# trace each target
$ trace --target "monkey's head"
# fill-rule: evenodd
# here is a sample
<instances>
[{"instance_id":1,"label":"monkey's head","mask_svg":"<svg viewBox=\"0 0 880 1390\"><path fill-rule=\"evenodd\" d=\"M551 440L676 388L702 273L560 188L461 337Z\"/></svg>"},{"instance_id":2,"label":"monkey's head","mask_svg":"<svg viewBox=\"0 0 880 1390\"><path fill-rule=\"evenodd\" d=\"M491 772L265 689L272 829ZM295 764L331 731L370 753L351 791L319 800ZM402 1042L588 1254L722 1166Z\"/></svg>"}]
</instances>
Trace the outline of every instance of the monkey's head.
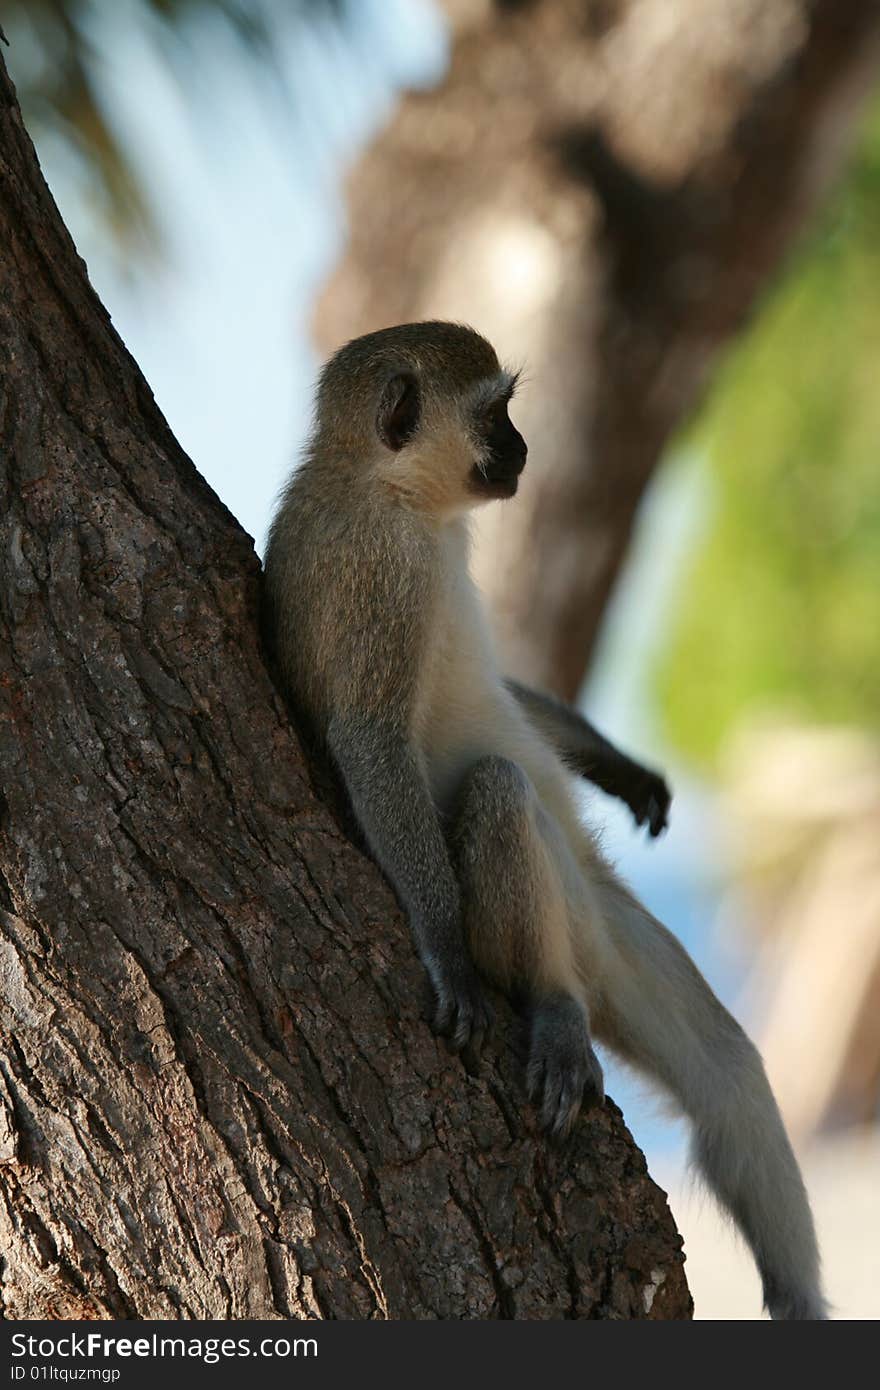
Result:
<instances>
[{"instance_id":1,"label":"monkey's head","mask_svg":"<svg viewBox=\"0 0 880 1390\"><path fill-rule=\"evenodd\" d=\"M435 321L395 326L354 339L333 356L322 371L317 396L316 435L324 453L349 462L383 482L412 506L446 518L486 501L513 496L526 461L527 445L508 417L508 407L518 376L502 367L492 346L473 329L457 324Z\"/></svg>"}]
</instances>

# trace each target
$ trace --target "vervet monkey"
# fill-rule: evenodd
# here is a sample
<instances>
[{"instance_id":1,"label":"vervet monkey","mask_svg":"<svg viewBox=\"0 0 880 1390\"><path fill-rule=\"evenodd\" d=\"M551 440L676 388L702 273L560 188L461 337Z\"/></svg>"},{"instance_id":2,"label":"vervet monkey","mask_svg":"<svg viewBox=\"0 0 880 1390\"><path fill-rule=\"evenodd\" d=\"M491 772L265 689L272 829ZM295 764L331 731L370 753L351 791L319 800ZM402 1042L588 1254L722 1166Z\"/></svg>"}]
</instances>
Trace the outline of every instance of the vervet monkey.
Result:
<instances>
[{"instance_id":1,"label":"vervet monkey","mask_svg":"<svg viewBox=\"0 0 880 1390\"><path fill-rule=\"evenodd\" d=\"M313 435L271 523L265 569L268 630L279 672L294 703L320 735L342 779L365 839L404 907L436 997L435 1028L470 1057L477 1056L493 1017L480 976L529 1004L531 1020L526 1086L544 1127L566 1135L583 1101L601 1101L604 1085L593 1036L659 1083L694 1122L694 1154L703 1174L750 1244L761 1274L765 1304L774 1318L823 1318L815 1234L804 1186L757 1051L708 986L682 946L620 882L580 819L567 760L629 800L654 833L663 827L668 799L662 780L633 767L560 703L502 679L480 600L468 572L468 512L483 503L514 496L528 450L507 412L517 378L502 368L491 345L470 328L436 321L389 328L352 341L327 362L319 381Z\"/></svg>"}]
</instances>

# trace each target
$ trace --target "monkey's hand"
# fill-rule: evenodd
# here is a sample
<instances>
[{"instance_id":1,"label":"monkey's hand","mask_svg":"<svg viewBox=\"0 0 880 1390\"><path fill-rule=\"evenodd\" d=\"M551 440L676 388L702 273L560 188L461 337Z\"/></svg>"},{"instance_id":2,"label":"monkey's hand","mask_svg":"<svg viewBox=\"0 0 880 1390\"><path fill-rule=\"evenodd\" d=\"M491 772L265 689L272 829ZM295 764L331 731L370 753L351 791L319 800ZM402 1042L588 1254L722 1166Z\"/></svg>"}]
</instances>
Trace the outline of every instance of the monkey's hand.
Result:
<instances>
[{"instance_id":1,"label":"monkey's hand","mask_svg":"<svg viewBox=\"0 0 880 1390\"><path fill-rule=\"evenodd\" d=\"M624 801L630 808L638 826L646 824L652 837L658 836L666 828L671 796L664 777L624 754L577 711L553 696L508 679L506 685L533 723L551 742L572 769L607 793Z\"/></svg>"},{"instance_id":2,"label":"monkey's hand","mask_svg":"<svg viewBox=\"0 0 880 1390\"><path fill-rule=\"evenodd\" d=\"M647 825L650 836L655 838L668 828L668 815L671 802L671 793L665 779L659 774L639 764L621 756L618 764L614 767L611 779L614 784L604 788L624 801L631 811L638 826Z\"/></svg>"},{"instance_id":3,"label":"monkey's hand","mask_svg":"<svg viewBox=\"0 0 880 1390\"><path fill-rule=\"evenodd\" d=\"M656 838L667 828L671 793L665 780L661 775L631 759L610 744L570 760L575 769L606 793L623 801L630 809L638 826L647 825L650 836Z\"/></svg>"},{"instance_id":4,"label":"monkey's hand","mask_svg":"<svg viewBox=\"0 0 880 1390\"><path fill-rule=\"evenodd\" d=\"M435 999L433 1026L436 1032L447 1039L452 1050L460 1053L468 1068L473 1070L477 1066L486 1036L494 1020L494 1013L474 968L467 958L457 953L444 959L435 954L428 955L425 962Z\"/></svg>"}]
</instances>

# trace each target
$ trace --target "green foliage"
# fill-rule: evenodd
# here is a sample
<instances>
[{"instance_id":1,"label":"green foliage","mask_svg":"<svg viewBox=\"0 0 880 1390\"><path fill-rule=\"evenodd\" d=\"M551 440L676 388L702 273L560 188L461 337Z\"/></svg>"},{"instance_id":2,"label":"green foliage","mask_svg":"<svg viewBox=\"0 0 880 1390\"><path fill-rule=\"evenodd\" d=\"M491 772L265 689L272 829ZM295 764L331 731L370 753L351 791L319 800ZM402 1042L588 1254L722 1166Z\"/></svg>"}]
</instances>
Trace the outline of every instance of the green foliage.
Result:
<instances>
[{"instance_id":1,"label":"green foliage","mask_svg":"<svg viewBox=\"0 0 880 1390\"><path fill-rule=\"evenodd\" d=\"M816 721L846 721L875 728L880 722L880 106L877 102L846 181L812 236L796 255L749 330L731 354L689 436L712 480L714 516L683 581L671 639L658 678L665 727L674 744L697 763L712 764L724 734L748 707L775 707Z\"/></svg>"}]
</instances>

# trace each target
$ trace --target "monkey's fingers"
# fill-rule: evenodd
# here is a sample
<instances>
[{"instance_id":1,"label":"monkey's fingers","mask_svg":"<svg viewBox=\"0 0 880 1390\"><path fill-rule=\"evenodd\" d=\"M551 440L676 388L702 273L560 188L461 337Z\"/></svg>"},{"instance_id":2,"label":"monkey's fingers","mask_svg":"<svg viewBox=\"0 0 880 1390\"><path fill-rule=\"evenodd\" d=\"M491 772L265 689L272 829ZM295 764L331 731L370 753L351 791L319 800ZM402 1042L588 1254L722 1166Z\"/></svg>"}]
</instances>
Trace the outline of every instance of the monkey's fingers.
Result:
<instances>
[{"instance_id":1,"label":"monkey's fingers","mask_svg":"<svg viewBox=\"0 0 880 1390\"><path fill-rule=\"evenodd\" d=\"M475 977L455 984L444 982L435 983L436 1005L434 1020L434 1031L447 1039L450 1049L455 1052L468 1052L466 1063L476 1066L487 1034L490 1030L494 1019L494 1011L485 996L479 981Z\"/></svg>"},{"instance_id":2,"label":"monkey's fingers","mask_svg":"<svg viewBox=\"0 0 880 1390\"><path fill-rule=\"evenodd\" d=\"M558 1064L552 1063L546 1069L540 1116L541 1127L556 1138L563 1138L569 1133L580 1107L581 1094L572 1074L561 1069Z\"/></svg>"},{"instance_id":3,"label":"monkey's fingers","mask_svg":"<svg viewBox=\"0 0 880 1390\"><path fill-rule=\"evenodd\" d=\"M553 1138L562 1139L568 1135L584 1102L590 1105L600 1103L605 1093L601 1067L591 1045L582 1017L574 1006L567 1004L551 1006L555 1012L545 1007L536 1020L526 1077L528 1096L539 1112L539 1123Z\"/></svg>"},{"instance_id":4,"label":"monkey's fingers","mask_svg":"<svg viewBox=\"0 0 880 1390\"><path fill-rule=\"evenodd\" d=\"M475 1064L480 1057L486 1036L494 1021L494 1010L485 998L479 997L475 1000L459 1001L456 1022L450 1038L450 1045L454 1051L462 1052L463 1058L466 1051Z\"/></svg>"},{"instance_id":5,"label":"monkey's fingers","mask_svg":"<svg viewBox=\"0 0 880 1390\"><path fill-rule=\"evenodd\" d=\"M668 828L668 812L671 798L666 794L665 804L653 796L648 800L647 815L650 836L656 838Z\"/></svg>"},{"instance_id":6,"label":"monkey's fingers","mask_svg":"<svg viewBox=\"0 0 880 1390\"><path fill-rule=\"evenodd\" d=\"M540 1108L545 1088L546 1068L544 1057L532 1055L529 1059L526 1075L526 1091L529 1101L536 1109Z\"/></svg>"},{"instance_id":7,"label":"monkey's fingers","mask_svg":"<svg viewBox=\"0 0 880 1390\"><path fill-rule=\"evenodd\" d=\"M467 1043L461 1050L460 1054L462 1062L469 1075L474 1076L479 1075L481 1067L481 1059L486 1037L486 1030L475 1030Z\"/></svg>"},{"instance_id":8,"label":"monkey's fingers","mask_svg":"<svg viewBox=\"0 0 880 1390\"><path fill-rule=\"evenodd\" d=\"M433 1031L441 1037L448 1037L452 1031L454 1020L454 1001L452 996L441 988L435 985L434 988L435 1000L432 1024Z\"/></svg>"},{"instance_id":9,"label":"monkey's fingers","mask_svg":"<svg viewBox=\"0 0 880 1390\"><path fill-rule=\"evenodd\" d=\"M541 1114L541 1126L549 1132L553 1139L562 1140L567 1138L582 1108L589 1108L602 1103L604 1096L604 1082L598 1061L592 1053L585 1064L571 1067L558 1078L553 1078L553 1084L545 1088L544 1102Z\"/></svg>"},{"instance_id":10,"label":"monkey's fingers","mask_svg":"<svg viewBox=\"0 0 880 1390\"><path fill-rule=\"evenodd\" d=\"M646 824L651 838L657 838L668 827L668 815L672 798L667 784L661 776L642 769L638 778L628 789L626 798L638 827Z\"/></svg>"},{"instance_id":11,"label":"monkey's fingers","mask_svg":"<svg viewBox=\"0 0 880 1390\"><path fill-rule=\"evenodd\" d=\"M569 1134L581 1107L583 1088L572 1070L564 1068L559 1058L544 1058L540 1065L530 1069L529 1091L530 1099L537 1110L540 1127L556 1139L563 1139Z\"/></svg>"}]
</instances>

